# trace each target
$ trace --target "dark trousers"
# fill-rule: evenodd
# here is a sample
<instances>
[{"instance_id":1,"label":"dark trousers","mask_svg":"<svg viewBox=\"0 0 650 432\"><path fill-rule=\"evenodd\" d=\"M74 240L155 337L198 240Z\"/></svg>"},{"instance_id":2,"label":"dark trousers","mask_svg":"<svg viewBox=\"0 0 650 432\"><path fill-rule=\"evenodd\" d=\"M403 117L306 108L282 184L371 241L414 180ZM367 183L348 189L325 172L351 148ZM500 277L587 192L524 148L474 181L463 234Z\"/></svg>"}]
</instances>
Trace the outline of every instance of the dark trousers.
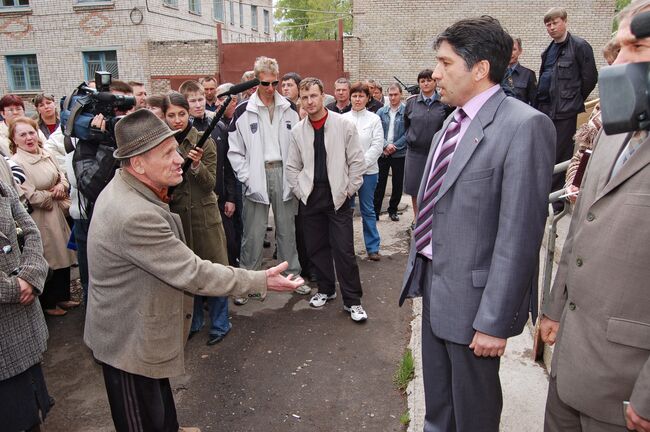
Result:
<instances>
[{"instance_id":1,"label":"dark trousers","mask_svg":"<svg viewBox=\"0 0 650 432\"><path fill-rule=\"evenodd\" d=\"M556 131L556 164L563 162L572 158L574 151L574 136L576 132L577 114L569 119L553 120ZM564 188L566 172L562 172L557 174L553 175L552 186L552 191L556 191ZM560 201L553 204L554 210L561 210L564 205L563 201Z\"/></svg>"},{"instance_id":2,"label":"dark trousers","mask_svg":"<svg viewBox=\"0 0 650 432\"><path fill-rule=\"evenodd\" d=\"M330 295L335 293L335 275L339 282L344 305L348 307L361 304L362 290L357 262L354 250L353 225L353 210L348 199L339 209L335 211L329 186L315 186L306 204L300 203L303 218L306 250L311 259L312 269L317 275L319 292Z\"/></svg>"},{"instance_id":3,"label":"dark trousers","mask_svg":"<svg viewBox=\"0 0 650 432\"><path fill-rule=\"evenodd\" d=\"M85 219L74 219L73 231L77 248L76 253L79 267L80 281L82 286L84 303L87 305L88 282L88 271L87 248L87 238L89 227L89 220Z\"/></svg>"},{"instance_id":4,"label":"dark trousers","mask_svg":"<svg viewBox=\"0 0 650 432\"><path fill-rule=\"evenodd\" d=\"M113 421L116 432L178 432L179 428L176 411L169 379L155 379L129 373L103 363L103 374Z\"/></svg>"},{"instance_id":5,"label":"dark trousers","mask_svg":"<svg viewBox=\"0 0 650 432\"><path fill-rule=\"evenodd\" d=\"M405 158L381 157L378 159L379 173L378 183L375 191L374 200L374 205L375 213L378 217L380 213L386 189L389 171L392 170L392 188L391 197L389 201L388 212L390 214L397 213L397 208L402 196L404 177L404 172Z\"/></svg>"},{"instance_id":6,"label":"dark trousers","mask_svg":"<svg viewBox=\"0 0 650 432\"><path fill-rule=\"evenodd\" d=\"M241 233L238 233L235 227L235 219L238 215L236 213L231 216L233 217L227 217L224 212L225 206L225 202L220 199L218 203L219 208L222 220L222 224L226 238L228 259L230 266L239 267L239 260L241 244ZM236 208L237 210L237 204L235 204Z\"/></svg>"},{"instance_id":7,"label":"dark trousers","mask_svg":"<svg viewBox=\"0 0 650 432\"><path fill-rule=\"evenodd\" d=\"M40 302L43 309L52 309L56 308L57 303L70 300L70 267L60 268L62 269L53 270L51 278L45 283L43 292L39 297Z\"/></svg>"},{"instance_id":8,"label":"dark trousers","mask_svg":"<svg viewBox=\"0 0 650 432\"><path fill-rule=\"evenodd\" d=\"M311 268L309 255L306 247L304 231L304 217L302 207L299 206L298 213L295 217L295 229L296 245L299 261L301 268L301 275L306 278L311 277Z\"/></svg>"},{"instance_id":9,"label":"dark trousers","mask_svg":"<svg viewBox=\"0 0 650 432\"><path fill-rule=\"evenodd\" d=\"M500 358L476 357L468 345L459 344L440 338L433 332L430 322L430 301L437 301L430 298L430 283L432 279L432 266L429 260L418 254L410 282L421 284L423 293L422 306L422 360L426 410L424 432L444 431L451 432L482 432L498 432L502 407L502 394L499 376Z\"/></svg>"}]
</instances>

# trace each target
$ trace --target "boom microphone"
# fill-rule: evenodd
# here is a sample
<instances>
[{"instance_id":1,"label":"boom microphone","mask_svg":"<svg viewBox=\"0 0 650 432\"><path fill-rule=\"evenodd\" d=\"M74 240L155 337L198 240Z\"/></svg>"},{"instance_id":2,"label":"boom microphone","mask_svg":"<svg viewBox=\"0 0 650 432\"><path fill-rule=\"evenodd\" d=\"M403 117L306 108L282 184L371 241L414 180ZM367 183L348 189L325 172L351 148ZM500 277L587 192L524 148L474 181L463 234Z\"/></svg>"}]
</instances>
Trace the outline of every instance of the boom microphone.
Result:
<instances>
[{"instance_id":1,"label":"boom microphone","mask_svg":"<svg viewBox=\"0 0 650 432\"><path fill-rule=\"evenodd\" d=\"M250 89L260 84L259 79L255 78L255 79L248 81L235 85L225 92L216 96L219 98L226 96L239 94L240 93Z\"/></svg>"}]
</instances>

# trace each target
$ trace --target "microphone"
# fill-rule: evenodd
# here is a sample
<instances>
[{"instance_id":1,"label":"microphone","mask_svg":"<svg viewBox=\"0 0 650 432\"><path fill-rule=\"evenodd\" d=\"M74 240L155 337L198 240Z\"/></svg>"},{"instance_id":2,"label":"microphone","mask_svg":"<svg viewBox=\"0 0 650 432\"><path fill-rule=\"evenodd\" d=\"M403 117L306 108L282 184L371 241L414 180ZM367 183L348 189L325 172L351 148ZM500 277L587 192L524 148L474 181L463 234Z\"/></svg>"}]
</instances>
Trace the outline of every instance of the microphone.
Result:
<instances>
[{"instance_id":1,"label":"microphone","mask_svg":"<svg viewBox=\"0 0 650 432\"><path fill-rule=\"evenodd\" d=\"M646 38L650 36L650 10L636 15L632 20L630 26L631 33L638 39Z\"/></svg>"},{"instance_id":2,"label":"microphone","mask_svg":"<svg viewBox=\"0 0 650 432\"><path fill-rule=\"evenodd\" d=\"M258 85L259 85L259 81L256 77L255 79L248 81L235 85L229 90L217 96L219 98L226 96L235 95L250 89Z\"/></svg>"}]
</instances>

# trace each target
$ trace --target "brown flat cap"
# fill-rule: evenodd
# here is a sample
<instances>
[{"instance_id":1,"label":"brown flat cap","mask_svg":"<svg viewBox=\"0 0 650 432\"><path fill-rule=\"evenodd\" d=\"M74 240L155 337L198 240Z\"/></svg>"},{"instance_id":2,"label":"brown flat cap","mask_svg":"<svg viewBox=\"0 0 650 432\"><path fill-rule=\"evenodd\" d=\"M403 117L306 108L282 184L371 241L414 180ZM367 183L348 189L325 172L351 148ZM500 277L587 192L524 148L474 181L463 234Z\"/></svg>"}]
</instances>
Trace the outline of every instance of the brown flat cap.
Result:
<instances>
[{"instance_id":1,"label":"brown flat cap","mask_svg":"<svg viewBox=\"0 0 650 432\"><path fill-rule=\"evenodd\" d=\"M169 137L173 136L182 131L172 131L165 122L158 118L154 113L147 109L140 109L119 120L115 127L115 135L117 148L112 155L117 159L126 159L143 153L155 147Z\"/></svg>"}]
</instances>

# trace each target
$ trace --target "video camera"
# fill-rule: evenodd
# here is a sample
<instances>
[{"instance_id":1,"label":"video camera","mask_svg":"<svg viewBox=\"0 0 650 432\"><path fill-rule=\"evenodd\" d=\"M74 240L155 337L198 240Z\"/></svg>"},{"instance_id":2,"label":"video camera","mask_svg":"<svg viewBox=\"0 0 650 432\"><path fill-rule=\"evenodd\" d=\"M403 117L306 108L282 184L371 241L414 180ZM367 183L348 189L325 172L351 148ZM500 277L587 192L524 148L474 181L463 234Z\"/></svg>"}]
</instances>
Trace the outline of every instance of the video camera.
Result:
<instances>
[{"instance_id":1,"label":"video camera","mask_svg":"<svg viewBox=\"0 0 650 432\"><path fill-rule=\"evenodd\" d=\"M645 129L650 131L650 62L611 66L603 68L599 77L599 88L601 99L602 118L604 131L609 135Z\"/></svg>"},{"instance_id":2,"label":"video camera","mask_svg":"<svg viewBox=\"0 0 650 432\"><path fill-rule=\"evenodd\" d=\"M609 135L640 130L650 130L650 62L643 62L611 66L602 69L599 76L599 90L601 98L602 119L604 131ZM650 37L650 11L637 14L630 23L630 31L638 40Z\"/></svg>"},{"instance_id":3,"label":"video camera","mask_svg":"<svg viewBox=\"0 0 650 432\"><path fill-rule=\"evenodd\" d=\"M82 83L67 97L61 99L61 121L62 129L66 135L84 140L91 139L91 122L96 115L103 114L106 124L106 132L112 136L115 125L122 116L116 116L116 111L126 112L134 106L137 100L132 96L116 95L109 92L112 81L111 73L98 70L95 74L95 88L90 87L87 82ZM67 130L71 123L73 129Z\"/></svg>"}]
</instances>

